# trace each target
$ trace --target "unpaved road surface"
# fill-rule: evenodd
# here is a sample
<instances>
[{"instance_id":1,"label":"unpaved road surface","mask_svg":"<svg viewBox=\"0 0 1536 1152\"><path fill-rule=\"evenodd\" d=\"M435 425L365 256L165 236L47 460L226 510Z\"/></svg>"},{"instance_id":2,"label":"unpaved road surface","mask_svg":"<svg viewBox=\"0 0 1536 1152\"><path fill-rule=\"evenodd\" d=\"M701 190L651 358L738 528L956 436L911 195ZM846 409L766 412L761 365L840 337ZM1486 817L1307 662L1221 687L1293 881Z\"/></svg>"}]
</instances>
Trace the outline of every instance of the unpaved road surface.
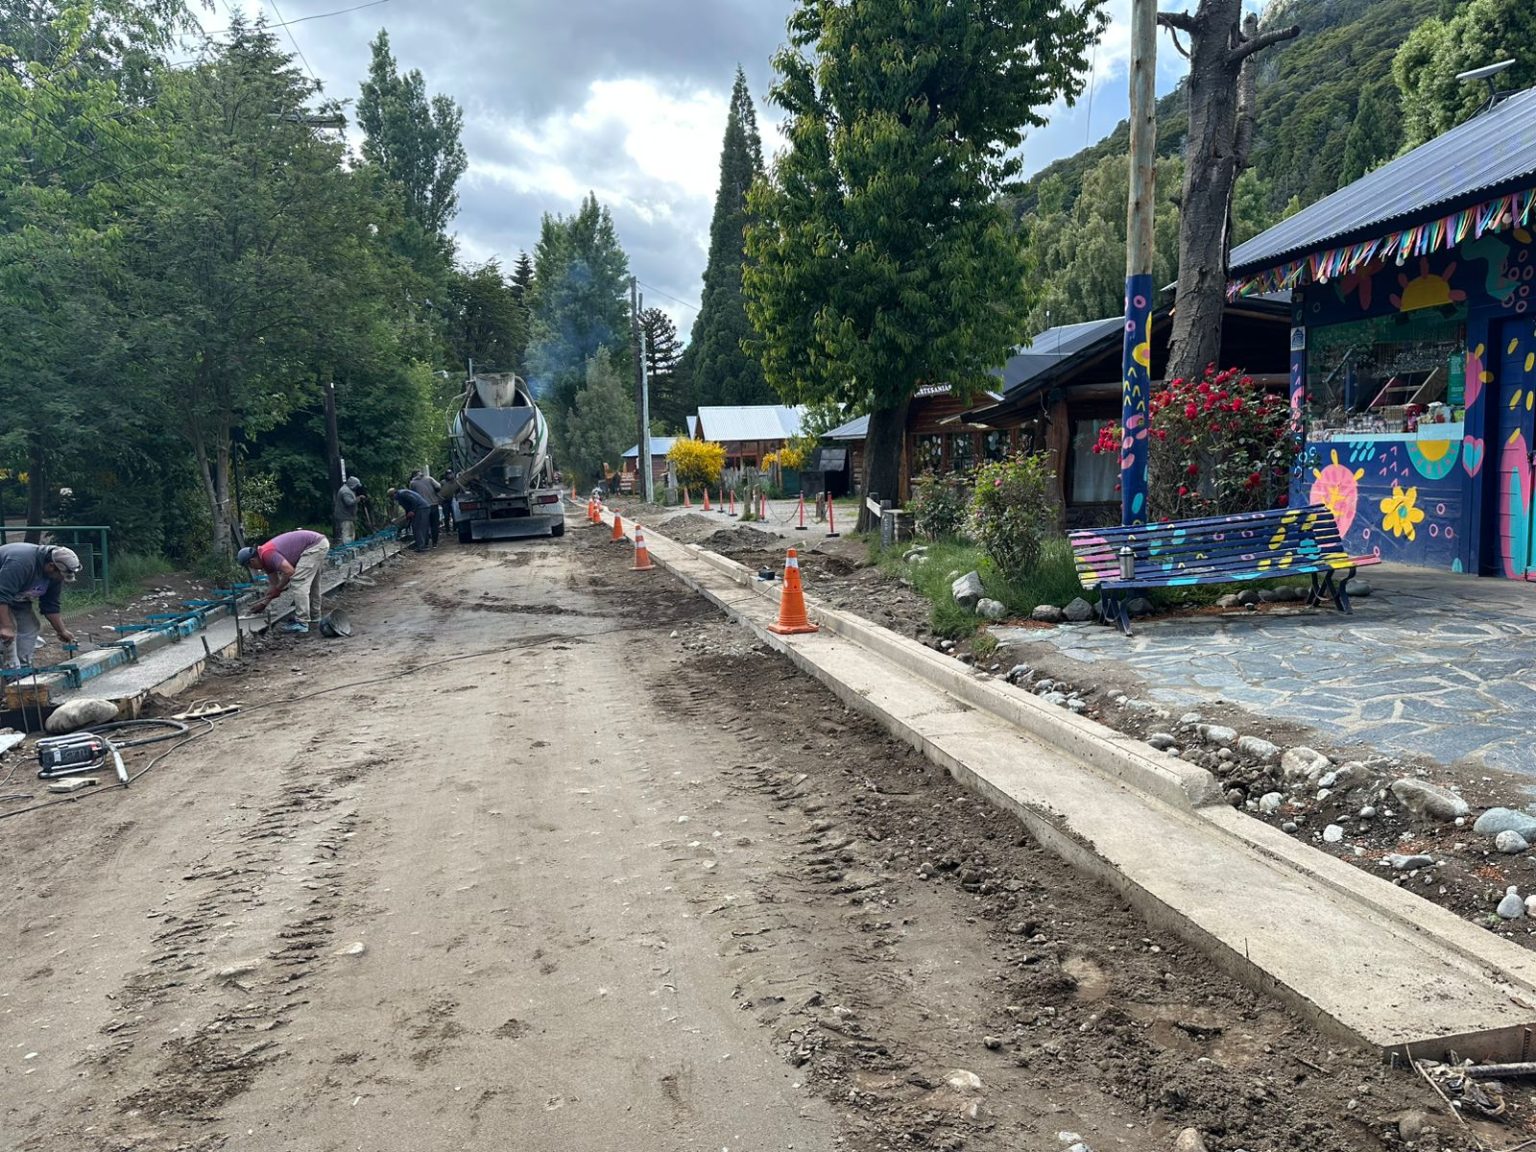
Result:
<instances>
[{"instance_id":1,"label":"unpaved road surface","mask_svg":"<svg viewBox=\"0 0 1536 1152\"><path fill-rule=\"evenodd\" d=\"M1063 1149L1075 1132L1094 1149L1168 1149L1182 1127L1200 1128L1211 1151L1397 1149L1403 1113L1429 1112L1419 1149L1471 1145L1417 1081L1337 1044L1226 978L1021 837L1018 830L659 573L630 573L628 548L609 547L573 523L567 540L456 548L405 559L348 603L358 632L351 640L274 643L236 674L210 678L191 695L241 701L248 710L172 754L131 789L0 820L0 1147L25 1150L515 1150L519 1152L707 1150ZM1502 1147L1520 1137L1507 1125L1489 1136Z\"/></svg>"}]
</instances>

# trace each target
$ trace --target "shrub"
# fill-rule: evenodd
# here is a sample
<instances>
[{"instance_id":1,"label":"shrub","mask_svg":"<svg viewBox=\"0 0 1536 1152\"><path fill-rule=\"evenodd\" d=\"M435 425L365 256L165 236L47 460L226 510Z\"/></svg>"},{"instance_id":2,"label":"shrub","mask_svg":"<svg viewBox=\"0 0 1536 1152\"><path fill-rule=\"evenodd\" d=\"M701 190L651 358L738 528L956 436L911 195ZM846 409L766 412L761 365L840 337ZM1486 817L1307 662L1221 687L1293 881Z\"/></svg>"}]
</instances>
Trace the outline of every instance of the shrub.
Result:
<instances>
[{"instance_id":1,"label":"shrub","mask_svg":"<svg viewBox=\"0 0 1536 1152\"><path fill-rule=\"evenodd\" d=\"M977 468L967 519L969 532L1007 579L1021 579L1037 566L1045 540L1054 533L1058 519L1055 477L1044 455L1018 454Z\"/></svg>"},{"instance_id":2,"label":"shrub","mask_svg":"<svg viewBox=\"0 0 1536 1152\"><path fill-rule=\"evenodd\" d=\"M1149 405L1148 518L1152 520L1182 519L1268 509L1284 502L1296 449L1291 433L1288 400L1266 391L1237 368L1218 371L1210 364L1199 381L1171 380L1152 394ZM1102 429L1094 451L1119 454L1123 448L1120 426L1111 423Z\"/></svg>"},{"instance_id":3,"label":"shrub","mask_svg":"<svg viewBox=\"0 0 1536 1152\"><path fill-rule=\"evenodd\" d=\"M912 493L908 505L913 517L913 527L916 533L932 541L960 538L965 530L968 494L959 477L952 475L940 476L928 471L913 482Z\"/></svg>"},{"instance_id":4,"label":"shrub","mask_svg":"<svg viewBox=\"0 0 1536 1152\"><path fill-rule=\"evenodd\" d=\"M723 445L687 438L678 438L668 452L668 458L679 486L693 488L719 484L725 461L725 450Z\"/></svg>"}]
</instances>

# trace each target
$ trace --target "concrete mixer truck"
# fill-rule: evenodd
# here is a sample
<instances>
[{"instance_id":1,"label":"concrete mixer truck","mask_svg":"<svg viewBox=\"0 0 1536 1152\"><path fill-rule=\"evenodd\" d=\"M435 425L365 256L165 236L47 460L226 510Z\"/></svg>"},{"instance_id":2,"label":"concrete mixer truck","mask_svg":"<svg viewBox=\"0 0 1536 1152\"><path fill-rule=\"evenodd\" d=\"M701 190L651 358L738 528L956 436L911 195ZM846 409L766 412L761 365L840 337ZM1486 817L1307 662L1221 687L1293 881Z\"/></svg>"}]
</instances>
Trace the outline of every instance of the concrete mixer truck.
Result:
<instances>
[{"instance_id":1,"label":"concrete mixer truck","mask_svg":"<svg viewBox=\"0 0 1536 1152\"><path fill-rule=\"evenodd\" d=\"M512 373L473 375L455 404L450 421L450 454L456 476L442 484L442 498L449 503L460 542L542 535L563 536L565 524L562 498L549 457L547 424L524 380Z\"/></svg>"}]
</instances>

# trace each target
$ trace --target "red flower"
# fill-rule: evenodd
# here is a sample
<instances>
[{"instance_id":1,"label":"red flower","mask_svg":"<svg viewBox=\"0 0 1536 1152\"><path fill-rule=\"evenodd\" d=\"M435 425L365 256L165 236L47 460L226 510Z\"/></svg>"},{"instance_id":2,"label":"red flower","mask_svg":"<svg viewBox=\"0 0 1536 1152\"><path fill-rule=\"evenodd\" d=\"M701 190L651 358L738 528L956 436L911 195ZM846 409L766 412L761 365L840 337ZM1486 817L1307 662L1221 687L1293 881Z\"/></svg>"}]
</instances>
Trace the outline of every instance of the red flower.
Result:
<instances>
[{"instance_id":1,"label":"red flower","mask_svg":"<svg viewBox=\"0 0 1536 1152\"><path fill-rule=\"evenodd\" d=\"M1199 469L1197 463L1191 463L1187 465L1186 474L1192 477L1199 475Z\"/></svg>"},{"instance_id":2,"label":"red flower","mask_svg":"<svg viewBox=\"0 0 1536 1152\"><path fill-rule=\"evenodd\" d=\"M1193 402L1186 404L1184 411L1186 419L1194 419L1197 414L1197 409L1195 404Z\"/></svg>"},{"instance_id":3,"label":"red flower","mask_svg":"<svg viewBox=\"0 0 1536 1152\"><path fill-rule=\"evenodd\" d=\"M1178 495L1182 497L1188 495L1189 489L1183 485L1178 486Z\"/></svg>"}]
</instances>

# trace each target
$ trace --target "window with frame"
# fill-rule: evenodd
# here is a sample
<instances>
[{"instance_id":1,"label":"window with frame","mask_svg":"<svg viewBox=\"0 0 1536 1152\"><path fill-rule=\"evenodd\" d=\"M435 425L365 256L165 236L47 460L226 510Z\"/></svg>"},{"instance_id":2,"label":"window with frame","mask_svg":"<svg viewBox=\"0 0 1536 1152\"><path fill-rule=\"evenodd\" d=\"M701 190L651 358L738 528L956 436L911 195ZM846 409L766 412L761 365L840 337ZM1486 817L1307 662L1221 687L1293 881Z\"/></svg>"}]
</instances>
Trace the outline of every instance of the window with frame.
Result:
<instances>
[{"instance_id":1,"label":"window with frame","mask_svg":"<svg viewBox=\"0 0 1536 1152\"><path fill-rule=\"evenodd\" d=\"M1118 422L1113 416L1107 416L1072 418L1068 468L1068 500L1074 504L1109 503L1116 501L1116 485L1119 479L1119 456L1113 453L1096 453L1092 450L1098 442L1100 431L1104 426Z\"/></svg>"},{"instance_id":2,"label":"window with frame","mask_svg":"<svg viewBox=\"0 0 1536 1152\"><path fill-rule=\"evenodd\" d=\"M1307 418L1311 436L1325 436L1329 433L1412 433L1423 425L1460 423L1464 398L1466 341L1466 305L1447 305L1309 329L1307 333Z\"/></svg>"}]
</instances>

